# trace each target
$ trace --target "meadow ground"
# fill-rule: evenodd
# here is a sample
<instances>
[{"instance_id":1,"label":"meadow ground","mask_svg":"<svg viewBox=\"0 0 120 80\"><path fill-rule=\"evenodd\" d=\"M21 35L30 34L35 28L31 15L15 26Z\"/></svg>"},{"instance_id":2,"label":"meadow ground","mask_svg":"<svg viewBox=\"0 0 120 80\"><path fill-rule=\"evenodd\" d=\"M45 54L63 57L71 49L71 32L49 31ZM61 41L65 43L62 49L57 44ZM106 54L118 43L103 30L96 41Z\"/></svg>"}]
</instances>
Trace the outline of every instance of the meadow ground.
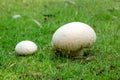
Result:
<instances>
[{"instance_id":1,"label":"meadow ground","mask_svg":"<svg viewBox=\"0 0 120 80\"><path fill-rule=\"evenodd\" d=\"M0 0L0 80L56 80L120 80L120 1L118 0L62 0L8 0ZM87 51L88 55L86 55L87 59L71 59L63 57L59 57L54 54L54 51L51 46L51 40L52 36L56 29L65 24L73 21L77 21L86 23L90 25L95 31L97 35L97 40L94 46L93 47L88 49ZM22 40L30 40L35 42L38 46L38 50L35 54L28 56L18 56L14 50L15 45ZM13 16L18 14L22 16L18 18L13 18ZM38 21L41 25L35 22Z\"/></svg>"}]
</instances>

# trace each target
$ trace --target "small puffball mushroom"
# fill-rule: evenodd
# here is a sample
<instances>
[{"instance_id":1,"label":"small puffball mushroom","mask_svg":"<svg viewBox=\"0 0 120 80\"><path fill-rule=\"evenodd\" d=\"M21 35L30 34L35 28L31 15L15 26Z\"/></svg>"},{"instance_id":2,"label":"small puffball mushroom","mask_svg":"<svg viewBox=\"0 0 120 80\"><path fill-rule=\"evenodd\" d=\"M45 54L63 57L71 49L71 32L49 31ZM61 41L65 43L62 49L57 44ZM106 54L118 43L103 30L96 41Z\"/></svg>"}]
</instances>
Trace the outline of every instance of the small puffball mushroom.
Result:
<instances>
[{"instance_id":1,"label":"small puffball mushroom","mask_svg":"<svg viewBox=\"0 0 120 80\"><path fill-rule=\"evenodd\" d=\"M95 43L96 39L96 35L94 30L88 25L84 23L78 22L72 22L67 24L66 24L61 27L58 29L56 31L53 35L52 42L51 41L53 48L57 51L59 51L63 53L68 55L69 56L74 57L78 56L82 53L82 49L85 48L90 47Z\"/></svg>"},{"instance_id":2,"label":"small puffball mushroom","mask_svg":"<svg viewBox=\"0 0 120 80\"><path fill-rule=\"evenodd\" d=\"M34 42L27 40L23 41L20 42L16 45L15 50L19 55L27 55L32 54L37 51L37 46Z\"/></svg>"}]
</instances>

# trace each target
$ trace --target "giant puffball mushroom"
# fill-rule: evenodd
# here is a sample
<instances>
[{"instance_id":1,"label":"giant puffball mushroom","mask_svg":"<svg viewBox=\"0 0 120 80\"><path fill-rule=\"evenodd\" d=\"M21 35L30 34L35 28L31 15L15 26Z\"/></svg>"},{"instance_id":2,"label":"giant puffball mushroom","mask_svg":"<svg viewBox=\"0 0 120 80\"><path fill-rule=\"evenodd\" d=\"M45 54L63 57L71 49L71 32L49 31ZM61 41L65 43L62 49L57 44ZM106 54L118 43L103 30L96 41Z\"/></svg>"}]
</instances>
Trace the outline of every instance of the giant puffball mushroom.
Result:
<instances>
[{"instance_id":1,"label":"giant puffball mushroom","mask_svg":"<svg viewBox=\"0 0 120 80\"><path fill-rule=\"evenodd\" d=\"M94 30L88 25L84 23L78 22L72 22L67 24L66 24L62 26L58 29L56 31L53 35L52 40L52 42L51 42L54 49L63 53L69 56L74 57L78 56L82 53L82 49L85 48L90 47L95 43L96 39L96 34Z\"/></svg>"},{"instance_id":2,"label":"giant puffball mushroom","mask_svg":"<svg viewBox=\"0 0 120 80\"><path fill-rule=\"evenodd\" d=\"M25 41L22 41L18 43L17 44L15 47L15 52L16 50L17 54L22 55L29 55L35 53L37 50L37 46L34 42L27 40L23 40Z\"/></svg>"}]
</instances>

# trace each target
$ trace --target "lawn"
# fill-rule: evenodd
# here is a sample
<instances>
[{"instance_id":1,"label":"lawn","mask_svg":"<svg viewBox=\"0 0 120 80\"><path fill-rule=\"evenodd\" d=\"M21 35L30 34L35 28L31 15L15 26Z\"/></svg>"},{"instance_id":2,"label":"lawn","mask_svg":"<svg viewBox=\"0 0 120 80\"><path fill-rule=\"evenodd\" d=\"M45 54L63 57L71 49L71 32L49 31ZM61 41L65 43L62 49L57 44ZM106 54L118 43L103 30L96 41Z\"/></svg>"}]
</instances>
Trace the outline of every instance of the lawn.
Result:
<instances>
[{"instance_id":1,"label":"lawn","mask_svg":"<svg viewBox=\"0 0 120 80\"><path fill-rule=\"evenodd\" d=\"M120 80L120 21L120 1L118 0L0 0L0 80ZM71 22L75 22L73 21L83 22L89 25L95 30L97 37L96 44L95 42L94 46L86 50L86 52L90 54L85 55L86 58L72 59L65 57L60 57L56 55L51 45L51 40L54 33L59 27L65 24ZM38 47L38 51L35 54L27 56L21 56L17 55L14 49L17 43L23 40L30 40L36 43ZM16 15L20 15L22 17L14 18L12 17Z\"/></svg>"}]
</instances>

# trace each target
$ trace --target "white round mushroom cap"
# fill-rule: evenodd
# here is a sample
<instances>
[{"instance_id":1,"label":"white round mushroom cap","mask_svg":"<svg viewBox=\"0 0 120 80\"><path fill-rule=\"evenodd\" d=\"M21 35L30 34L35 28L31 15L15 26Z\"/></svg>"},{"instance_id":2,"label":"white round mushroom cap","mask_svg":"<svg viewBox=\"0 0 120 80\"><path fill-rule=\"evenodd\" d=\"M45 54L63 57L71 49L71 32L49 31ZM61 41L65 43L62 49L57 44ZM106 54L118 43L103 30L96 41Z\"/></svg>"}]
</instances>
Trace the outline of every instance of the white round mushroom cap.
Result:
<instances>
[{"instance_id":1,"label":"white round mushroom cap","mask_svg":"<svg viewBox=\"0 0 120 80\"><path fill-rule=\"evenodd\" d=\"M15 48L15 51L20 55L25 55L32 54L37 51L37 46L34 42L27 40L23 41L22 41L17 44Z\"/></svg>"},{"instance_id":2,"label":"white round mushroom cap","mask_svg":"<svg viewBox=\"0 0 120 80\"><path fill-rule=\"evenodd\" d=\"M95 43L96 39L96 35L94 30L88 25L84 23L78 22L72 22L67 24L66 24L62 26L57 30L56 31L53 36L52 41L52 45L55 49L59 50L72 51L76 51L81 49L85 47L89 47L93 45Z\"/></svg>"}]
</instances>

